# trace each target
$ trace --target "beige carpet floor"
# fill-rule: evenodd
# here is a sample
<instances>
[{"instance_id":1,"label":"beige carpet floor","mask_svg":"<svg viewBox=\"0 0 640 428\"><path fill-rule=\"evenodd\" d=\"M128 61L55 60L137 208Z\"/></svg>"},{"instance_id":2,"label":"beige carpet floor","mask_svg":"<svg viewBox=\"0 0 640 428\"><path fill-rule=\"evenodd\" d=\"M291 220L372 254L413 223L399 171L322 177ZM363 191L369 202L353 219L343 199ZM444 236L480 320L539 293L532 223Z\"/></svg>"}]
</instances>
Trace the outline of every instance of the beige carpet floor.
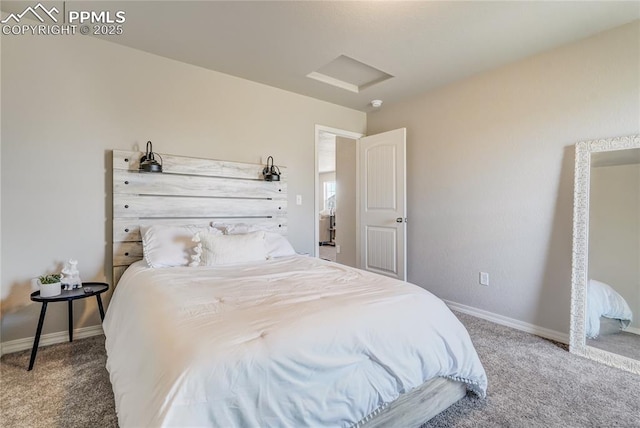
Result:
<instances>
[{"instance_id":1,"label":"beige carpet floor","mask_svg":"<svg viewBox=\"0 0 640 428\"><path fill-rule=\"evenodd\" d=\"M2 356L0 367L0 427L36 428L45 427L85 428L94 427L106 428L118 426L115 412L114 397L106 368L106 354L104 348L104 335L40 348L32 371L27 371L30 350Z\"/></svg>"},{"instance_id":2,"label":"beige carpet floor","mask_svg":"<svg viewBox=\"0 0 640 428\"><path fill-rule=\"evenodd\" d=\"M335 262L336 260L336 248L335 246L323 245L324 246L319 246L319 257L322 259Z\"/></svg>"},{"instance_id":3,"label":"beige carpet floor","mask_svg":"<svg viewBox=\"0 0 640 428\"><path fill-rule=\"evenodd\" d=\"M487 372L489 383L487 398L466 397L427 423L423 428L448 427L464 428L507 427L514 428L545 427L604 427L640 428L640 376L602 365L568 353L565 346L535 336L462 314L456 314L467 328ZM29 351L6 355L0 360L0 426L9 428L84 427L116 427L117 423L111 387L105 365L104 336L99 336L43 348L39 351L33 372L26 371L29 359Z\"/></svg>"}]
</instances>

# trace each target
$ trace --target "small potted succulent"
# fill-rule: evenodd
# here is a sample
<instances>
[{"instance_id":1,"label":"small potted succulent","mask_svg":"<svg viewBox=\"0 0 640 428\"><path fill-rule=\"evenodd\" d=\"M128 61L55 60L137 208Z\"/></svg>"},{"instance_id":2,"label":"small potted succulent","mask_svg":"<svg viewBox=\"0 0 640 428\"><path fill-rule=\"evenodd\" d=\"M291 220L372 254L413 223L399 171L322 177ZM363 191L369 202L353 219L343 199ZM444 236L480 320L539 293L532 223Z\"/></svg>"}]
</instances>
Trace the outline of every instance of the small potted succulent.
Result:
<instances>
[{"instance_id":1,"label":"small potted succulent","mask_svg":"<svg viewBox=\"0 0 640 428\"><path fill-rule=\"evenodd\" d=\"M48 275L44 275L39 277L37 282L40 288L40 297L53 297L61 294L61 274L50 274Z\"/></svg>"}]
</instances>

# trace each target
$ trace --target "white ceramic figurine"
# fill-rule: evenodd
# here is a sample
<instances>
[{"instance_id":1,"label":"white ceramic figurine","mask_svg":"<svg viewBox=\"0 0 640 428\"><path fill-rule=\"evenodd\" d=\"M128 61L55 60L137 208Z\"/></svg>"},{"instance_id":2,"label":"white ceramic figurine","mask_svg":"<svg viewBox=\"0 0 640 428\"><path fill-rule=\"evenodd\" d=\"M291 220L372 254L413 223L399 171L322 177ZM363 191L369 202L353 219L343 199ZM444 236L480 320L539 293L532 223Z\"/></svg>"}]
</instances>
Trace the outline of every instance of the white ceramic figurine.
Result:
<instances>
[{"instance_id":1,"label":"white ceramic figurine","mask_svg":"<svg viewBox=\"0 0 640 428\"><path fill-rule=\"evenodd\" d=\"M64 269L62 271L63 276L61 282L65 290L70 290L76 288L81 288L82 284L77 267L77 260L70 259L65 265Z\"/></svg>"}]
</instances>

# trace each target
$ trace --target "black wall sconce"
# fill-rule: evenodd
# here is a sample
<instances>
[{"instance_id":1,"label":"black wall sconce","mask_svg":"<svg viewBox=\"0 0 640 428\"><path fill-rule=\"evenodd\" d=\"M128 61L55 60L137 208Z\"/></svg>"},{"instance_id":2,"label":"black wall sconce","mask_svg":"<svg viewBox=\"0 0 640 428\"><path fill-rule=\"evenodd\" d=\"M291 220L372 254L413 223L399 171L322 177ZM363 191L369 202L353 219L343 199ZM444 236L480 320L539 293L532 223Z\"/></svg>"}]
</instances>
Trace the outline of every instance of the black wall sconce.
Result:
<instances>
[{"instance_id":1,"label":"black wall sconce","mask_svg":"<svg viewBox=\"0 0 640 428\"><path fill-rule=\"evenodd\" d=\"M280 177L281 173L278 167L274 165L274 161L272 156L267 157L267 164L263 171L264 181L280 181ZM271 166L269 166L269 159L271 162Z\"/></svg>"},{"instance_id":2,"label":"black wall sconce","mask_svg":"<svg viewBox=\"0 0 640 428\"><path fill-rule=\"evenodd\" d=\"M141 157L140 161L139 172L145 172L162 173L163 169L162 162L163 162L162 158L159 154L152 152L152 142L148 140L146 147L146 154ZM156 155L160 158L160 163L154 159Z\"/></svg>"}]
</instances>

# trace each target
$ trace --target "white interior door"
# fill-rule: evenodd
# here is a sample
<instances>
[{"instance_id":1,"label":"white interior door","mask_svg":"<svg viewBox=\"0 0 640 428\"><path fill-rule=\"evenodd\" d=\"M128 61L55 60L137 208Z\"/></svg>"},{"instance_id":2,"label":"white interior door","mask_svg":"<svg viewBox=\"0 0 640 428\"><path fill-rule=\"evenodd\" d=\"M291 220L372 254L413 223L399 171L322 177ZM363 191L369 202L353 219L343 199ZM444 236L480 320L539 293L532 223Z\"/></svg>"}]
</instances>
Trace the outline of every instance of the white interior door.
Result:
<instances>
[{"instance_id":1,"label":"white interior door","mask_svg":"<svg viewBox=\"0 0 640 428\"><path fill-rule=\"evenodd\" d=\"M406 128L399 129L359 139L358 157L359 175L359 238L360 268L370 271L406 281Z\"/></svg>"}]
</instances>

